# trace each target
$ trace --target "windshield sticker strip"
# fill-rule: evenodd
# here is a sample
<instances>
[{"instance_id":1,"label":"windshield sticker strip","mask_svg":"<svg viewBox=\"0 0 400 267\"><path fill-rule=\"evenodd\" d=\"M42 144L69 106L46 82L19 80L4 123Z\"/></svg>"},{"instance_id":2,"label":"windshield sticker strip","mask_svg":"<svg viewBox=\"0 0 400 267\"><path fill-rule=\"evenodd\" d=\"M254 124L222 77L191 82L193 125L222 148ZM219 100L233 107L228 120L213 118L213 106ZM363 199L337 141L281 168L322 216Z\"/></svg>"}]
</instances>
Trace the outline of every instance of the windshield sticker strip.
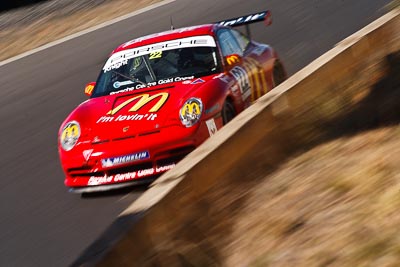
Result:
<instances>
[{"instance_id":1,"label":"windshield sticker strip","mask_svg":"<svg viewBox=\"0 0 400 267\"><path fill-rule=\"evenodd\" d=\"M176 82L182 82L183 84L187 84L191 83L191 80L194 79L194 76L189 76L185 77L179 77L164 79L160 80L156 82L150 82L146 84L148 86L142 85L144 84L139 84L135 86L124 89L118 90L119 91L110 92L110 95L133 91L149 87L151 87L159 85L163 85ZM123 85L128 85L133 83L134 82L129 82L129 84L127 80L127 82L115 82L112 87L117 88L116 85L117 83L118 87L118 88Z\"/></svg>"},{"instance_id":2,"label":"windshield sticker strip","mask_svg":"<svg viewBox=\"0 0 400 267\"><path fill-rule=\"evenodd\" d=\"M106 72L125 64L126 64L127 60L136 57L149 54L154 52L161 51L166 51L176 49L192 47L216 47L215 39L211 36L194 36L190 37L184 38L168 41L148 45L126 50L118 52L114 54L108 59L103 68L103 71Z\"/></svg>"}]
</instances>

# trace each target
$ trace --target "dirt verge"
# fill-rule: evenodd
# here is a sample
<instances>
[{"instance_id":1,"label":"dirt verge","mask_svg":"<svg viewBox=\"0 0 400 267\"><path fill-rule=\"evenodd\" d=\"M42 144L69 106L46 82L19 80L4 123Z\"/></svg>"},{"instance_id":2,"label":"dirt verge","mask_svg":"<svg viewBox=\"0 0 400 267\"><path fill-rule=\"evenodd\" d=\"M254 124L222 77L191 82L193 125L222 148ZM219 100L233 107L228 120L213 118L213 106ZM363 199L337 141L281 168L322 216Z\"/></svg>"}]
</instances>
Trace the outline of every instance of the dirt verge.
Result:
<instances>
[{"instance_id":1,"label":"dirt verge","mask_svg":"<svg viewBox=\"0 0 400 267\"><path fill-rule=\"evenodd\" d=\"M162 0L141 0L135 1L113 0L91 0L85 1L51 0L35 5L21 8L2 13L0 13L0 61L4 60L69 35L86 29L104 22L121 16L161 1Z\"/></svg>"}]
</instances>

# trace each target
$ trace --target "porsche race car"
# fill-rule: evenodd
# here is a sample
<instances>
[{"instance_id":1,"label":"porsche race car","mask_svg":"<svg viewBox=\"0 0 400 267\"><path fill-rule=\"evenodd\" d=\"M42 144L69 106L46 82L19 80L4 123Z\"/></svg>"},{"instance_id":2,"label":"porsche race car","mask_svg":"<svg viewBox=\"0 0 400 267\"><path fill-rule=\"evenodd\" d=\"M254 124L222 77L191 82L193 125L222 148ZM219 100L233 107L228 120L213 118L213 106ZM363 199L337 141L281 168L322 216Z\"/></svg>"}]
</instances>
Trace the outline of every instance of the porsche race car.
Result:
<instances>
[{"instance_id":1,"label":"porsche race car","mask_svg":"<svg viewBox=\"0 0 400 267\"><path fill-rule=\"evenodd\" d=\"M275 50L270 45L258 43L236 29L236 26L244 26L249 31L248 24L264 21L267 25L271 23L270 11L256 13L211 24L175 29L143 37L126 42L115 49L106 61L96 81L88 84L84 89L89 99L78 106L63 122L58 132L59 155L62 167L65 173L65 185L73 192L88 192L108 190L151 181L172 168L183 158L260 97L286 79L286 72Z\"/></svg>"}]
</instances>

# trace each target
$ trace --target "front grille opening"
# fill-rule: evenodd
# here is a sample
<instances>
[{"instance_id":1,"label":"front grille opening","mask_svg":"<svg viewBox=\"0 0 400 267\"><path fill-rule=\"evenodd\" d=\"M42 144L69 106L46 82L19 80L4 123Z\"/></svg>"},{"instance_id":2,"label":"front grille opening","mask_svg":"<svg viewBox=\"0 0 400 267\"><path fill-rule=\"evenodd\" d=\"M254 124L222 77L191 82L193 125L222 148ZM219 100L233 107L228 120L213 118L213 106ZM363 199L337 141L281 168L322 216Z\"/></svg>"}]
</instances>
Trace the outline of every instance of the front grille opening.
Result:
<instances>
[{"instance_id":1,"label":"front grille opening","mask_svg":"<svg viewBox=\"0 0 400 267\"><path fill-rule=\"evenodd\" d=\"M156 165L158 167L160 167L172 164L177 163L181 160L187 155L195 149L195 147L193 146L187 146L183 147L167 151L157 156Z\"/></svg>"},{"instance_id":2,"label":"front grille opening","mask_svg":"<svg viewBox=\"0 0 400 267\"><path fill-rule=\"evenodd\" d=\"M183 147L171 150L168 152L172 155L184 154L186 155L193 151L196 148L193 146L185 146L187 147Z\"/></svg>"},{"instance_id":3,"label":"front grille opening","mask_svg":"<svg viewBox=\"0 0 400 267\"><path fill-rule=\"evenodd\" d=\"M186 154L184 155L180 155L163 159L158 160L156 161L156 165L157 167L161 167L173 164L176 164L183 159L186 155Z\"/></svg>"},{"instance_id":4,"label":"front grille opening","mask_svg":"<svg viewBox=\"0 0 400 267\"><path fill-rule=\"evenodd\" d=\"M99 177L101 176L105 176L105 172L103 171L100 171L96 172L76 172L72 173L68 172L69 176L74 177L81 178L85 178L93 176Z\"/></svg>"},{"instance_id":5,"label":"front grille opening","mask_svg":"<svg viewBox=\"0 0 400 267\"><path fill-rule=\"evenodd\" d=\"M119 174L134 172L150 169L154 167L162 167L174 164L176 164L180 161L187 155L196 148L193 146L187 146L163 152L162 154L157 155L156 160L153 166L153 162L148 162L126 166L119 167L111 169L104 171L90 172L94 166L84 166L77 168L71 168L66 171L70 177L80 177L84 178L94 176L98 177L107 175L108 176Z\"/></svg>"}]
</instances>

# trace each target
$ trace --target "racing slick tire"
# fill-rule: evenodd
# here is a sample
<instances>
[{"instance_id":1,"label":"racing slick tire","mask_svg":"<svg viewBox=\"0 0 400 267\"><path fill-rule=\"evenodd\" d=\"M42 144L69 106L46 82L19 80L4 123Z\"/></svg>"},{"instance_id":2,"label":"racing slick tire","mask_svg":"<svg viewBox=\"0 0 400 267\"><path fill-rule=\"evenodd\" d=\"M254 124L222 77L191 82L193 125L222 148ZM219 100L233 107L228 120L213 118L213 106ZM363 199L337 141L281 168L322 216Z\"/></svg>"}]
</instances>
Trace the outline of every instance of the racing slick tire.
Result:
<instances>
[{"instance_id":1,"label":"racing slick tire","mask_svg":"<svg viewBox=\"0 0 400 267\"><path fill-rule=\"evenodd\" d=\"M234 107L232 103L228 98L224 103L221 113L222 113L223 125L225 125L230 121L236 116L236 112Z\"/></svg>"}]
</instances>

